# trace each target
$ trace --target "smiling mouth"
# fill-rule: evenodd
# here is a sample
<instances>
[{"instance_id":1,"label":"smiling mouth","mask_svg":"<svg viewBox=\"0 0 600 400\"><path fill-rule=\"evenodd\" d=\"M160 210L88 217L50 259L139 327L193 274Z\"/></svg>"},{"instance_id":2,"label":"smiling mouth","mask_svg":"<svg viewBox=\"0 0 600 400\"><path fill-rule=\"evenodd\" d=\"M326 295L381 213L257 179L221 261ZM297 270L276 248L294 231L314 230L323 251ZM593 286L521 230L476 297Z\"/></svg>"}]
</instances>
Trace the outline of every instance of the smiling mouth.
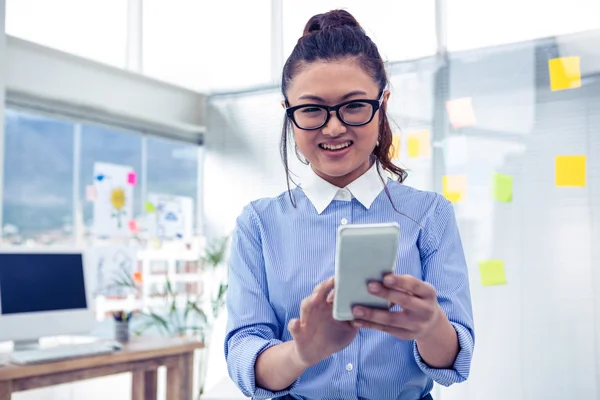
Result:
<instances>
[{"instance_id":1,"label":"smiling mouth","mask_svg":"<svg viewBox=\"0 0 600 400\"><path fill-rule=\"evenodd\" d=\"M332 145L334 144L325 144L323 143L319 144L319 147L324 150L333 151L339 151L351 146L353 143L352 141L348 141L343 143Z\"/></svg>"}]
</instances>

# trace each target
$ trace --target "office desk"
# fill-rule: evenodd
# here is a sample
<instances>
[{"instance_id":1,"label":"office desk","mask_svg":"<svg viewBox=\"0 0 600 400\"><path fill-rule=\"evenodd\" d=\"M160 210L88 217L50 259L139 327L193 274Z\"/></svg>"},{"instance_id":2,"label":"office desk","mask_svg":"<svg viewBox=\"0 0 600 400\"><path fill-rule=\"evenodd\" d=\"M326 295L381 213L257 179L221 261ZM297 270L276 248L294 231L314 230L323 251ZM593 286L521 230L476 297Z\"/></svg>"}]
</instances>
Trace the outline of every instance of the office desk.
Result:
<instances>
[{"instance_id":1,"label":"office desk","mask_svg":"<svg viewBox=\"0 0 600 400\"><path fill-rule=\"evenodd\" d=\"M193 400L194 350L204 347L202 343L178 338L137 338L113 354L76 358L66 361L25 366L10 364L0 367L0 400L10 400L12 393L111 375L132 372L132 400L157 399L157 369L161 366L167 367L167 379L166 388L168 400ZM9 355L0 355L0 365L4 362Z\"/></svg>"}]
</instances>

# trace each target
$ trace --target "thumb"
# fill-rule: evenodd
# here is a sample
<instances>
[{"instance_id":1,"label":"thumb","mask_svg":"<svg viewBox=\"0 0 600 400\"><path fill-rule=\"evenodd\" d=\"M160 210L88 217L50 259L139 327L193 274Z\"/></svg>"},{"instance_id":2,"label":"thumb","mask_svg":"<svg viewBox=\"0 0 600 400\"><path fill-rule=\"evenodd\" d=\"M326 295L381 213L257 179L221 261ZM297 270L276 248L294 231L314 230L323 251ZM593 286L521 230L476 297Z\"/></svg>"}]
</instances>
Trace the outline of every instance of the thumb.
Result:
<instances>
[{"instance_id":1,"label":"thumb","mask_svg":"<svg viewBox=\"0 0 600 400\"><path fill-rule=\"evenodd\" d=\"M288 329L292 335L292 336L296 336L296 335L298 332L300 327L300 323L299 319L295 318L293 319L291 319L288 324Z\"/></svg>"},{"instance_id":2,"label":"thumb","mask_svg":"<svg viewBox=\"0 0 600 400\"><path fill-rule=\"evenodd\" d=\"M327 303L332 304L334 300L335 290L331 290L326 299Z\"/></svg>"}]
</instances>

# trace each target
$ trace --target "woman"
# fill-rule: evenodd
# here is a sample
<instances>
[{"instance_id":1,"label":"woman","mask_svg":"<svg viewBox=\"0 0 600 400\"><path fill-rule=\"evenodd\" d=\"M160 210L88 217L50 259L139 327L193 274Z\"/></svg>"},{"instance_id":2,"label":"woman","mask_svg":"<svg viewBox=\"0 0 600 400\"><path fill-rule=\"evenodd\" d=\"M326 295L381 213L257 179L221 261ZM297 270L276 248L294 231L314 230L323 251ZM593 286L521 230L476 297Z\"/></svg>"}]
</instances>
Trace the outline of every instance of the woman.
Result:
<instances>
[{"instance_id":1,"label":"woman","mask_svg":"<svg viewBox=\"0 0 600 400\"><path fill-rule=\"evenodd\" d=\"M296 150L310 165L311 177L276 198L257 200L246 206L238 219L232 247L227 305L229 314L225 351L230 376L245 395L259 399L277 397L305 399L429 399L434 380L443 385L464 381L469 373L474 343L474 332L466 263L451 203L436 193L419 191L402 185L406 173L389 160L392 133L385 112L390 94L384 64L376 46L347 11L336 10L312 17L284 67L282 82L283 103L286 113L282 135L282 154L289 181L286 153L289 128L293 131ZM369 284L370 292L396 305L388 310L354 307L354 322L339 322L331 317L336 232L339 225L349 223L378 223L392 221L399 224L401 233L396 272L383 282ZM383 170L395 176L397 180L388 179Z\"/></svg>"}]
</instances>

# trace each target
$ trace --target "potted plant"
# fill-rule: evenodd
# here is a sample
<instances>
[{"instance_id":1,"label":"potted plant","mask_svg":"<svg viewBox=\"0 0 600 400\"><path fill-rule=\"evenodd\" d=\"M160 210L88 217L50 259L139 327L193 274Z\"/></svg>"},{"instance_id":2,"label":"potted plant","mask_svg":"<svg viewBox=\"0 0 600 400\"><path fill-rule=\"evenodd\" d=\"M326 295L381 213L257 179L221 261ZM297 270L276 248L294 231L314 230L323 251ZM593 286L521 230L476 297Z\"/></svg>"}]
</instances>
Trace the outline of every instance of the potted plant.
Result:
<instances>
[{"instance_id":1,"label":"potted plant","mask_svg":"<svg viewBox=\"0 0 600 400\"><path fill-rule=\"evenodd\" d=\"M133 331L136 335L140 335L150 329L167 336L185 336L200 340L206 345L196 353L198 369L198 383L199 393L202 394L207 371L208 351L213 326L224 306L227 289L225 261L228 247L229 237L213 239L207 244L204 254L199 258L203 261L202 274L203 281L211 283L206 287L204 296L191 296L187 293L177 293L170 279L166 276L163 291L152 295L163 297L165 301L156 307L149 307L145 310L137 311L133 323ZM141 282L133 276L130 271L122 270L113 286L139 291Z\"/></svg>"}]
</instances>

